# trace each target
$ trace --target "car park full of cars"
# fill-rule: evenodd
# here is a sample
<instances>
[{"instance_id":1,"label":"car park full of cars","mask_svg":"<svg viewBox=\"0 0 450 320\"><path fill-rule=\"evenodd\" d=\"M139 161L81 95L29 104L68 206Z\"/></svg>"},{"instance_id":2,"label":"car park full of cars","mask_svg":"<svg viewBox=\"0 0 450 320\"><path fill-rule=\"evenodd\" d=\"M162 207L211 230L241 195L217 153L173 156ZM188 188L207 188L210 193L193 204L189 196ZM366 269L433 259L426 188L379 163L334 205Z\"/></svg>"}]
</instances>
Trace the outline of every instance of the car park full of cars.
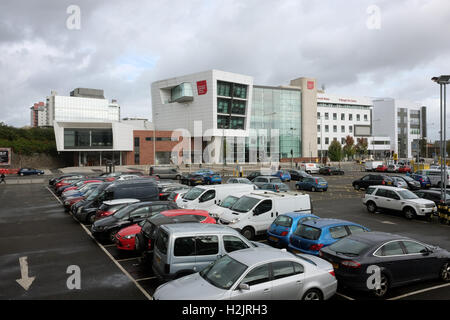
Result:
<instances>
[{"instance_id":1,"label":"car park full of cars","mask_svg":"<svg viewBox=\"0 0 450 320\"><path fill-rule=\"evenodd\" d=\"M419 182L421 186L421 188L430 188L431 186L431 181L429 177L425 175L423 175L416 173L414 173L410 175L410 177Z\"/></svg>"}]
</instances>

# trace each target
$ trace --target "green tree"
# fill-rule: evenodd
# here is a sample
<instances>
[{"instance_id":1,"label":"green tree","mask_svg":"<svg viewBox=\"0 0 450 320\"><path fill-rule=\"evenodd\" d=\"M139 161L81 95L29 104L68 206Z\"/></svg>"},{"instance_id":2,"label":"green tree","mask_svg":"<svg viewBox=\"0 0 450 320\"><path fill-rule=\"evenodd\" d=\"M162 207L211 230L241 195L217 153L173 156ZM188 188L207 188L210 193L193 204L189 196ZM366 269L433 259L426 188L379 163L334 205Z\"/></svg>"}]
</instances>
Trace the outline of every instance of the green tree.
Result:
<instances>
[{"instance_id":1,"label":"green tree","mask_svg":"<svg viewBox=\"0 0 450 320\"><path fill-rule=\"evenodd\" d=\"M358 138L357 141L356 148L356 152L360 157L367 154L368 148L368 142L366 138Z\"/></svg>"},{"instance_id":2,"label":"green tree","mask_svg":"<svg viewBox=\"0 0 450 320\"><path fill-rule=\"evenodd\" d=\"M331 161L338 161L342 160L343 156L342 146L341 145L338 141L334 140L333 140L330 145L328 149L328 155Z\"/></svg>"},{"instance_id":3,"label":"green tree","mask_svg":"<svg viewBox=\"0 0 450 320\"><path fill-rule=\"evenodd\" d=\"M354 144L354 138L349 135L348 135L345 140L345 144L343 148L344 157L345 156L348 158L353 158L356 152L356 148Z\"/></svg>"}]
</instances>

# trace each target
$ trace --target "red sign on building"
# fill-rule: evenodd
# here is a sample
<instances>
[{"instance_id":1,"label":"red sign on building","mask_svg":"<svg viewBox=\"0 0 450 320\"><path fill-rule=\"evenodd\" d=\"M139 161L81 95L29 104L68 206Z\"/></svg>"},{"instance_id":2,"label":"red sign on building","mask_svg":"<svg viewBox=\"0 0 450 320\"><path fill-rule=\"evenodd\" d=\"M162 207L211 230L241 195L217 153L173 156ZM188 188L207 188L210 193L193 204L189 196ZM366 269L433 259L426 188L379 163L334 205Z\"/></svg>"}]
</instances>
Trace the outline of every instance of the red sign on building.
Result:
<instances>
[{"instance_id":1,"label":"red sign on building","mask_svg":"<svg viewBox=\"0 0 450 320\"><path fill-rule=\"evenodd\" d=\"M203 95L207 93L207 81L205 80L201 80L203 81L197 81L197 87L198 95Z\"/></svg>"},{"instance_id":2,"label":"red sign on building","mask_svg":"<svg viewBox=\"0 0 450 320\"><path fill-rule=\"evenodd\" d=\"M311 90L314 89L314 81L307 81L307 89Z\"/></svg>"}]
</instances>

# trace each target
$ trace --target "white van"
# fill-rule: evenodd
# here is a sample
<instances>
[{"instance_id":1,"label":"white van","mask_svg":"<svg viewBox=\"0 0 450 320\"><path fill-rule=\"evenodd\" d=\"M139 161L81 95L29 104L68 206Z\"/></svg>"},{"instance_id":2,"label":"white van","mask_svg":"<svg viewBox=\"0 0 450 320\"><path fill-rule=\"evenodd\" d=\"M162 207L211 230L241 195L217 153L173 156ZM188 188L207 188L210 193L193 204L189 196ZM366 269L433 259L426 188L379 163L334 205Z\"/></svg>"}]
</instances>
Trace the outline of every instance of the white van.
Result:
<instances>
[{"instance_id":1,"label":"white van","mask_svg":"<svg viewBox=\"0 0 450 320\"><path fill-rule=\"evenodd\" d=\"M417 171L416 170L415 174L428 176L430 180L432 186L436 186L440 187L441 185L441 173L440 169L421 169ZM450 185L450 170L444 170L444 175L446 175L447 176L443 179L446 179L446 185Z\"/></svg>"},{"instance_id":2,"label":"white van","mask_svg":"<svg viewBox=\"0 0 450 320\"><path fill-rule=\"evenodd\" d=\"M383 165L383 161L366 161L364 165L365 167L365 171L369 171L371 172L375 171L375 170L378 166Z\"/></svg>"},{"instance_id":3,"label":"white van","mask_svg":"<svg viewBox=\"0 0 450 320\"><path fill-rule=\"evenodd\" d=\"M298 192L291 192L279 193L261 190L250 193L241 197L231 208L226 210L221 216L217 223L226 225L239 231L247 238L251 239L258 234L264 234L273 222L279 215L290 212L305 212L312 213L312 203L309 195Z\"/></svg>"},{"instance_id":4,"label":"white van","mask_svg":"<svg viewBox=\"0 0 450 320\"><path fill-rule=\"evenodd\" d=\"M320 169L318 164L316 163L301 163L300 165L300 169L304 171L309 174L312 174L319 173L319 169Z\"/></svg>"},{"instance_id":5,"label":"white van","mask_svg":"<svg viewBox=\"0 0 450 320\"><path fill-rule=\"evenodd\" d=\"M177 203L180 208L191 209L199 209L208 210L211 206L220 204L227 196L235 194L239 195L243 193L248 193L255 190L256 187L252 184L221 184L219 185L213 185L197 186L191 189L186 193L182 197Z\"/></svg>"},{"instance_id":6,"label":"white van","mask_svg":"<svg viewBox=\"0 0 450 320\"><path fill-rule=\"evenodd\" d=\"M210 207L209 208L209 212L210 216L216 219L216 220L225 212L236 202L240 199L239 198L246 194L248 194L247 190L246 192L234 193L233 194L228 196L219 204L215 204Z\"/></svg>"}]
</instances>

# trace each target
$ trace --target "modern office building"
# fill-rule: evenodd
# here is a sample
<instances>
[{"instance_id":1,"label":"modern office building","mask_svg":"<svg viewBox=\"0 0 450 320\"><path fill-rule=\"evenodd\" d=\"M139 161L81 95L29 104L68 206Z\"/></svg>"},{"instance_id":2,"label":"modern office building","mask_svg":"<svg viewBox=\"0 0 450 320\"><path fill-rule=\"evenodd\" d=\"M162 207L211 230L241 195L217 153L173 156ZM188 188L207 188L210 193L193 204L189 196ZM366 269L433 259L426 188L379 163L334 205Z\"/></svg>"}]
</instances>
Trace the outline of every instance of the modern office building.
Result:
<instances>
[{"instance_id":1,"label":"modern office building","mask_svg":"<svg viewBox=\"0 0 450 320\"><path fill-rule=\"evenodd\" d=\"M216 70L202 72L158 81L151 84L152 106L152 118L157 130L184 130L192 139L191 148L193 152L191 161L198 162L220 163L224 161L253 162L262 161L261 154L266 159L277 161L283 158L317 157L317 147L315 139L316 126L310 124L316 122L316 92L314 79L302 78L292 80L289 86L274 87L254 85L252 76L250 76ZM255 156L254 149L258 150ZM228 158L229 153L232 157Z\"/></svg>"},{"instance_id":2,"label":"modern office building","mask_svg":"<svg viewBox=\"0 0 450 320\"><path fill-rule=\"evenodd\" d=\"M39 103L34 103L34 104L30 109L30 126L33 127L42 127L49 126L47 112L47 107L44 102L37 102Z\"/></svg>"},{"instance_id":3,"label":"modern office building","mask_svg":"<svg viewBox=\"0 0 450 320\"><path fill-rule=\"evenodd\" d=\"M50 96L46 98L47 112L47 117L49 125L53 125L54 121L116 121L120 121L120 107L115 99L109 102L103 95L103 90L78 88L70 92L70 96L63 96L59 95L54 91L52 91Z\"/></svg>"},{"instance_id":4,"label":"modern office building","mask_svg":"<svg viewBox=\"0 0 450 320\"><path fill-rule=\"evenodd\" d=\"M384 99L374 99L374 110L373 114L374 122L373 128L376 135L390 136L391 142L390 148L397 154L399 158L410 158L418 156L420 152L419 141L427 137L427 128L426 124L427 114L427 108L419 103L403 100L384 98Z\"/></svg>"}]
</instances>

